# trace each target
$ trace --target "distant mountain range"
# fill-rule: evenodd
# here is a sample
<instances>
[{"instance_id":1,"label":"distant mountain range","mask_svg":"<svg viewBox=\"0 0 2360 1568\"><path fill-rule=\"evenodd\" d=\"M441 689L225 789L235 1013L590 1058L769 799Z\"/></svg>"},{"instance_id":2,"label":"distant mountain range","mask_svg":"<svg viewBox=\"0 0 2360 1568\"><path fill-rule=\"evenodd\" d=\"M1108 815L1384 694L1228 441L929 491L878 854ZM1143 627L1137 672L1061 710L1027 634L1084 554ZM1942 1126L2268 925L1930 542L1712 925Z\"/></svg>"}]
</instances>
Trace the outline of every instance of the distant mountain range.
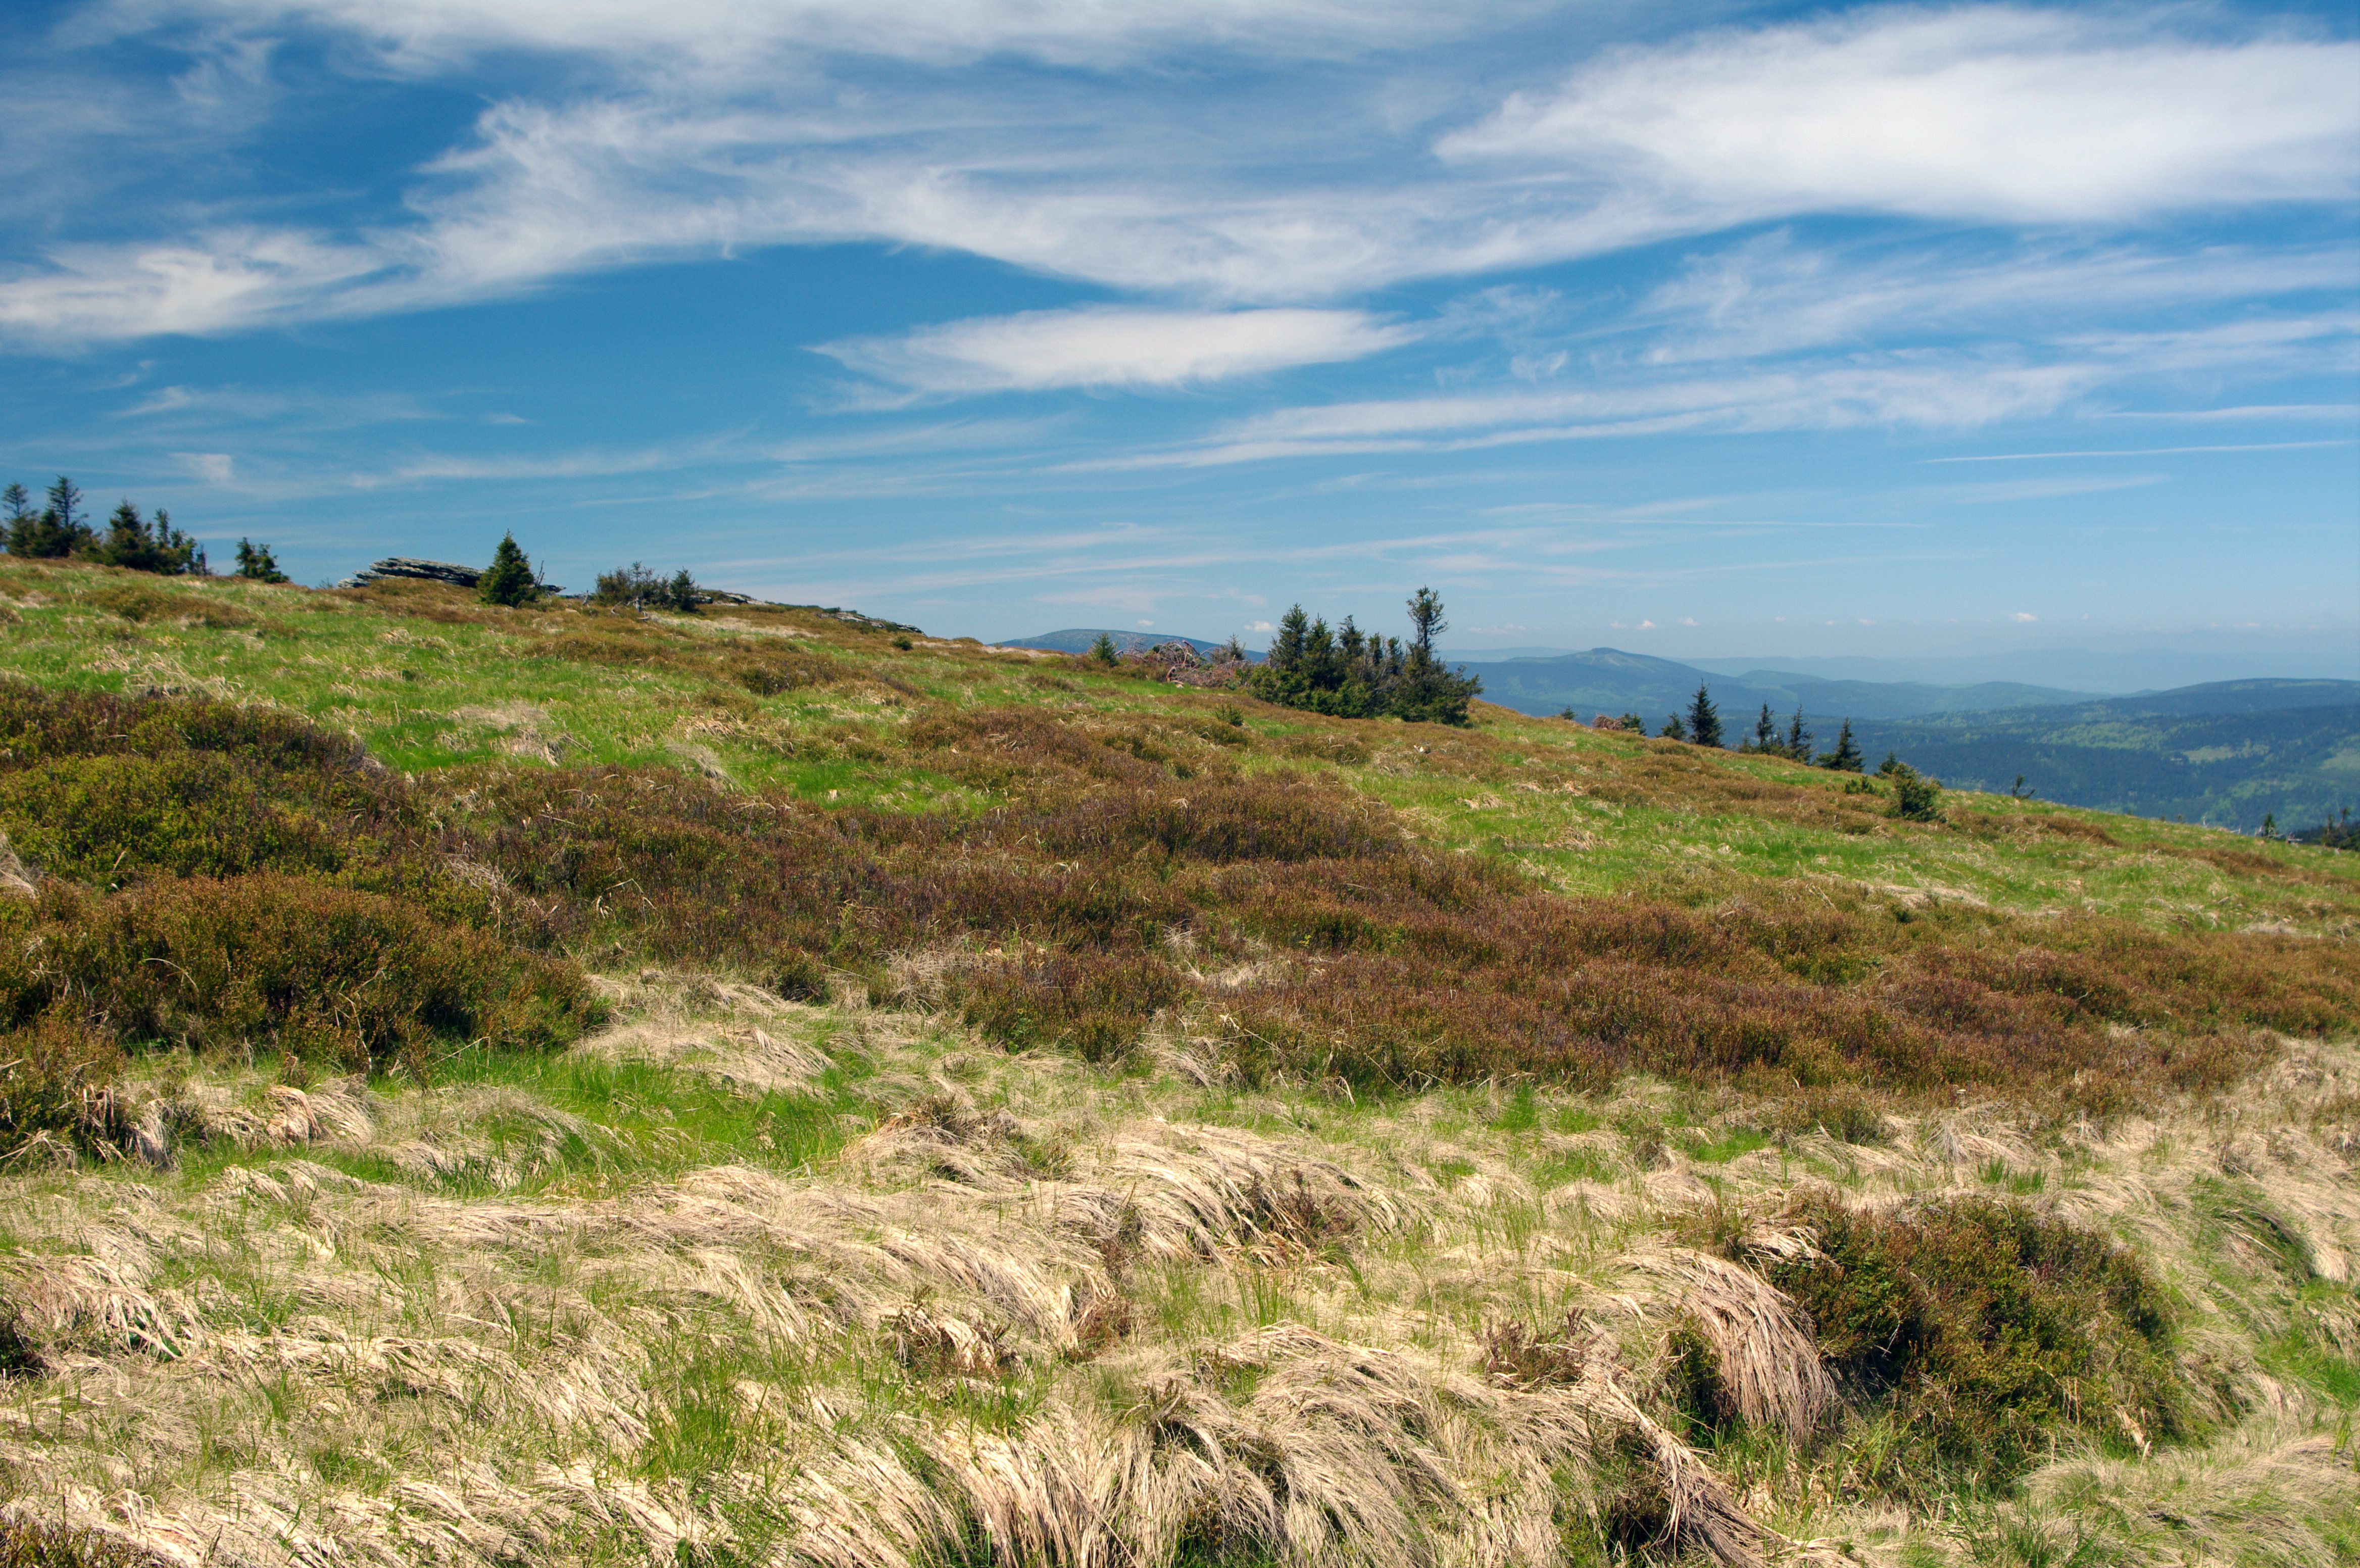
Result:
<instances>
[{"instance_id":1,"label":"distant mountain range","mask_svg":"<svg viewBox=\"0 0 2360 1568\"><path fill-rule=\"evenodd\" d=\"M1135 652L1175 641L1188 644L1201 653L1208 654L1226 643L1175 635L1112 629L1079 628L1046 632L1033 637L1006 641L995 646L1034 649L1077 653L1089 652L1101 635L1110 637L1119 652ZM1248 652L1249 661L1259 662L1261 653Z\"/></svg>"},{"instance_id":2,"label":"distant mountain range","mask_svg":"<svg viewBox=\"0 0 2360 1568\"><path fill-rule=\"evenodd\" d=\"M2271 666L2304 668L2333 678L2360 678L2360 645L2335 647L2332 639L2321 638L2301 648L2271 654L2250 650L2158 647L2127 651L2049 647L2006 652L1904 657L1760 655L1746 657L1695 657L1683 662L1714 675L1744 678L1761 673L1822 679L1955 686L2011 683L2114 696L2267 675ZM1516 659L1561 657L1579 651L1564 648L1449 649L1444 655L1452 662L1495 663Z\"/></svg>"},{"instance_id":3,"label":"distant mountain range","mask_svg":"<svg viewBox=\"0 0 2360 1568\"><path fill-rule=\"evenodd\" d=\"M2005 793L2022 774L2025 789L2063 804L2155 817L2179 817L2250 831L2272 815L2282 831L2310 827L2360 801L2360 683L2325 679L2230 681L2114 697L2002 682L1959 685L1827 679L1757 667L1732 676L1648 656L1601 649L1554 657L1462 663L1484 682L1484 698L1527 713L1550 714L1570 707L1578 719L1636 711L1653 732L1672 711L1684 711L1700 684L1710 690L1732 746L1748 736L1763 704L1768 703L1781 730L1797 705L1823 751L1848 718L1872 766L1888 751L1953 787Z\"/></svg>"},{"instance_id":4,"label":"distant mountain range","mask_svg":"<svg viewBox=\"0 0 2360 1568\"><path fill-rule=\"evenodd\" d=\"M1891 718L1961 710L1982 710L2092 701L2102 694L1999 682L1958 685L1827 679L1785 672L1754 669L1736 677L1710 672L1695 665L1607 648L1580 652L1503 660L1452 660L1482 679L1486 699L1529 713L1549 714L1569 707L1585 722L1597 712L1615 716L1636 711L1654 730L1672 711L1685 711L1699 685L1708 685L1726 724L1749 728L1765 702L1782 720L1798 705L1808 714Z\"/></svg>"}]
</instances>

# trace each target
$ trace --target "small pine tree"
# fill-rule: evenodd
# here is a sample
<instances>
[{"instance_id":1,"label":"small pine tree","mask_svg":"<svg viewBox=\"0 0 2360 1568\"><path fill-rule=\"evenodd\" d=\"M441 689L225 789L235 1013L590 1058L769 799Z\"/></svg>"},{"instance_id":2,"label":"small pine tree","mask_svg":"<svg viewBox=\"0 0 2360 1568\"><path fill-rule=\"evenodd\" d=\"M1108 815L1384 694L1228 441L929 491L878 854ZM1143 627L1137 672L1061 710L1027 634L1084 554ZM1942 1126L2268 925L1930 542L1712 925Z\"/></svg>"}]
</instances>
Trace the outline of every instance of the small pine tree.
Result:
<instances>
[{"instance_id":1,"label":"small pine tree","mask_svg":"<svg viewBox=\"0 0 2360 1568\"><path fill-rule=\"evenodd\" d=\"M2277 840L2280 836L2275 825L2274 812L2267 812L2259 834L2264 840Z\"/></svg>"},{"instance_id":2,"label":"small pine tree","mask_svg":"<svg viewBox=\"0 0 2360 1568\"><path fill-rule=\"evenodd\" d=\"M510 533L505 533L492 562L478 582L478 596L486 604L514 608L530 603L538 596L539 588L535 575L525 554Z\"/></svg>"},{"instance_id":3,"label":"small pine tree","mask_svg":"<svg viewBox=\"0 0 2360 1568\"><path fill-rule=\"evenodd\" d=\"M1449 630L1449 623L1445 620L1442 601L1429 587L1420 587L1406 602L1412 630L1410 660L1414 666L1423 668L1433 663L1433 643L1436 637Z\"/></svg>"},{"instance_id":4,"label":"small pine tree","mask_svg":"<svg viewBox=\"0 0 2360 1568\"><path fill-rule=\"evenodd\" d=\"M48 491L49 504L47 510L54 526L69 533L90 534L81 509L82 492L68 477L60 475Z\"/></svg>"},{"instance_id":5,"label":"small pine tree","mask_svg":"<svg viewBox=\"0 0 2360 1568\"><path fill-rule=\"evenodd\" d=\"M1118 664L1120 654L1109 632L1101 630L1088 652L1087 657L1093 662L1104 666L1111 667Z\"/></svg>"},{"instance_id":6,"label":"small pine tree","mask_svg":"<svg viewBox=\"0 0 2360 1568\"><path fill-rule=\"evenodd\" d=\"M1751 749L1754 751L1767 753L1779 751L1776 726L1769 706L1765 701L1761 707L1754 729Z\"/></svg>"},{"instance_id":7,"label":"small pine tree","mask_svg":"<svg viewBox=\"0 0 2360 1568\"><path fill-rule=\"evenodd\" d=\"M238 545L235 576L240 578L271 584L284 584L290 580L276 562L270 547L267 544L257 545L242 536Z\"/></svg>"},{"instance_id":8,"label":"small pine tree","mask_svg":"<svg viewBox=\"0 0 2360 1568\"><path fill-rule=\"evenodd\" d=\"M206 575L207 564L204 553L195 541L171 524L169 512L159 508L152 524L143 519L137 506L126 498L109 518L108 535L88 552L93 558L105 565L165 576Z\"/></svg>"},{"instance_id":9,"label":"small pine tree","mask_svg":"<svg viewBox=\"0 0 2360 1568\"><path fill-rule=\"evenodd\" d=\"M1887 756L1881 764L1877 772L1880 776L1892 776L1907 767L1898 758L1896 751L1889 750Z\"/></svg>"},{"instance_id":10,"label":"small pine tree","mask_svg":"<svg viewBox=\"0 0 2360 1568\"><path fill-rule=\"evenodd\" d=\"M1668 716L1659 733L1659 737L1677 740L1687 740L1688 736L1687 728L1680 715L1676 713Z\"/></svg>"},{"instance_id":11,"label":"small pine tree","mask_svg":"<svg viewBox=\"0 0 2360 1568\"><path fill-rule=\"evenodd\" d=\"M1722 743L1722 728L1706 685L1700 685L1691 703L1687 722L1689 740L1699 746L1720 747Z\"/></svg>"},{"instance_id":12,"label":"small pine tree","mask_svg":"<svg viewBox=\"0 0 2360 1568\"><path fill-rule=\"evenodd\" d=\"M1852 734L1852 723L1848 718L1843 721L1835 751L1821 756L1819 765L1834 771L1862 773L1864 770L1864 759Z\"/></svg>"},{"instance_id":13,"label":"small pine tree","mask_svg":"<svg viewBox=\"0 0 2360 1568\"><path fill-rule=\"evenodd\" d=\"M1894 780L1895 791L1892 816L1902 819L1925 822L1941 821L1939 801L1940 791L1939 781L1924 777L1907 765L1894 759L1890 770L1879 770Z\"/></svg>"},{"instance_id":14,"label":"small pine tree","mask_svg":"<svg viewBox=\"0 0 2360 1568\"><path fill-rule=\"evenodd\" d=\"M1644 718L1635 712L1626 711L1618 721L1621 729L1627 732L1642 735L1645 734L1645 724Z\"/></svg>"},{"instance_id":15,"label":"small pine tree","mask_svg":"<svg viewBox=\"0 0 2360 1568\"><path fill-rule=\"evenodd\" d=\"M699 604L698 590L689 572L683 567L676 573L665 587L665 601L671 609L681 613L696 613Z\"/></svg>"},{"instance_id":16,"label":"small pine tree","mask_svg":"<svg viewBox=\"0 0 2360 1568\"><path fill-rule=\"evenodd\" d=\"M1808 763L1811 759L1812 732L1805 726L1803 710L1799 703L1790 719L1784 745L1785 752L1795 761Z\"/></svg>"},{"instance_id":17,"label":"small pine tree","mask_svg":"<svg viewBox=\"0 0 2360 1568\"><path fill-rule=\"evenodd\" d=\"M83 553L93 545L95 534L84 521L81 510L82 492L69 478L61 475L49 491L49 507L35 512L21 486L11 486L5 498L9 510L5 546L10 554L26 558L60 558Z\"/></svg>"}]
</instances>

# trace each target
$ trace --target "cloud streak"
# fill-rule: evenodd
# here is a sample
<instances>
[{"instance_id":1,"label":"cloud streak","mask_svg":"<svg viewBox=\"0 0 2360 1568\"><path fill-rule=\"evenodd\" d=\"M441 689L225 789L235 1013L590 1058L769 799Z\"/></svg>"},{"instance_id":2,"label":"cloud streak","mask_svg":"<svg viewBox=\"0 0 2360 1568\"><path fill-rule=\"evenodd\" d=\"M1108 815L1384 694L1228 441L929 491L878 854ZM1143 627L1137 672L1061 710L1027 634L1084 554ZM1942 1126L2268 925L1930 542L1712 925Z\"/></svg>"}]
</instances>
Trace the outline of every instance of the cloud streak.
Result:
<instances>
[{"instance_id":1,"label":"cloud streak","mask_svg":"<svg viewBox=\"0 0 2360 1568\"><path fill-rule=\"evenodd\" d=\"M388 0L122 0L84 30L170 44L191 20L205 24L212 58L241 61L206 91L268 100L255 41L279 29L311 29L413 77L464 79L510 50L555 64L564 93L499 92L468 134L414 176L399 207L268 224L229 210L148 237L59 244L0 276L0 334L48 346L412 310L514 294L578 272L746 247L859 240L937 247L1169 301L1308 308L1416 279L1485 275L1799 214L1867 212L2008 224L2112 225L2194 209L2349 201L2360 165L2360 44L2292 36L2185 35L2134 17L1984 7L1872 10L1805 25L1720 30L1592 58L1553 87L1485 98L1481 82L1503 67L1463 12L1434 5L1228 0L1115 6L1070 0L808 4ZM1240 53L1328 63L1319 75L1272 71L1208 98L1191 70Z\"/></svg>"},{"instance_id":2,"label":"cloud streak","mask_svg":"<svg viewBox=\"0 0 2360 1568\"><path fill-rule=\"evenodd\" d=\"M1293 366L1355 360L1415 340L1417 331L1354 311L1273 309L1230 312L1178 312L1103 307L976 319L922 328L898 337L851 339L814 346L857 371L923 392L965 393L1070 387L1176 387L1260 373Z\"/></svg>"}]
</instances>

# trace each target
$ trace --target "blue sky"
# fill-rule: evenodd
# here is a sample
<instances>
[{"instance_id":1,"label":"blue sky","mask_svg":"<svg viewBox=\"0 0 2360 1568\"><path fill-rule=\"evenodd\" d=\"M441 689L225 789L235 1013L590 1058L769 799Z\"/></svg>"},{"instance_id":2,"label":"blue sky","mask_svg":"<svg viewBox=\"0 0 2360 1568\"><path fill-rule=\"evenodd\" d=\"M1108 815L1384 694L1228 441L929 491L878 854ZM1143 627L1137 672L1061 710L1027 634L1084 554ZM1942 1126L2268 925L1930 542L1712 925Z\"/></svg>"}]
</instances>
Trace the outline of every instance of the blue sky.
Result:
<instances>
[{"instance_id":1,"label":"blue sky","mask_svg":"<svg viewBox=\"0 0 2360 1568\"><path fill-rule=\"evenodd\" d=\"M120 0L11 7L1 27L0 471L37 487L68 471L104 506L128 493L215 543L264 538L301 579L330 579L386 553L482 560L505 529L569 585L632 558L773 598L854 605L947 633L1003 637L1078 623L1254 637L1291 602L1387 626L1417 583L1445 594L1458 648L1616 645L1666 655L1926 655L2065 646L2209 648L2225 673L2360 674L2360 47L2349 8L1364 4L1350 0Z\"/></svg>"}]
</instances>

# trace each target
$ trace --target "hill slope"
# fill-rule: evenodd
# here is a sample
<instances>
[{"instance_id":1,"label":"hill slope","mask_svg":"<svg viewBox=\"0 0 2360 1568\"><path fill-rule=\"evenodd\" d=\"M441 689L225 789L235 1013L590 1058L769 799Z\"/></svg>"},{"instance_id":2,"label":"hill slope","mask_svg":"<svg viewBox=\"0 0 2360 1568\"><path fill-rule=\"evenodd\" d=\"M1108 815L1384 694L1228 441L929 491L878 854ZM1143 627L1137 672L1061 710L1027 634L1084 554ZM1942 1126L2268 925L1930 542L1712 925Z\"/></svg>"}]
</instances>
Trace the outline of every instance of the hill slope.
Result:
<instances>
[{"instance_id":1,"label":"hill slope","mask_svg":"<svg viewBox=\"0 0 2360 1568\"><path fill-rule=\"evenodd\" d=\"M0 1555L49 1564L516 1563L1535 1563L2338 1560L2360 1500L2344 1445L2359 1398L2360 869L2336 852L1977 795L1919 824L1827 773L1479 707L1470 729L1328 719L1155 679L765 606L683 618L488 609L427 583L320 593L0 560Z\"/></svg>"}]
</instances>

